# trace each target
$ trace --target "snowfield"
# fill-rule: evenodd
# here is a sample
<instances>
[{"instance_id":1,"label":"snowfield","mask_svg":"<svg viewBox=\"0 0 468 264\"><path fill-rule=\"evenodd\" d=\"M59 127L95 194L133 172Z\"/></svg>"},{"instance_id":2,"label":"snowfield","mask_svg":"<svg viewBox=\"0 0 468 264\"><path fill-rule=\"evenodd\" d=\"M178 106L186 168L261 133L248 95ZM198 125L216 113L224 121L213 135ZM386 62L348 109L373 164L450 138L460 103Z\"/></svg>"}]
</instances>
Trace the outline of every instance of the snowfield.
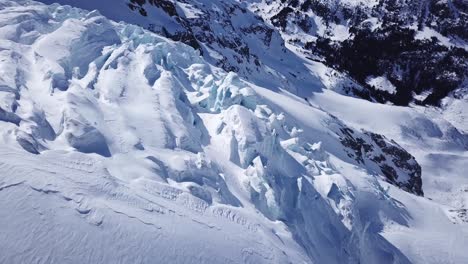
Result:
<instances>
[{"instance_id":1,"label":"snowfield","mask_svg":"<svg viewBox=\"0 0 468 264\"><path fill-rule=\"evenodd\" d=\"M466 210L468 203L468 181L464 169L468 163L466 124L456 117L456 111L466 111L466 101L448 102L447 111L426 108L383 105L341 95L330 90L311 87L315 93L305 99L275 87L261 87L209 64L191 47L159 36L134 25L110 21L99 13L55 4L49 5L27 0L5 0L0 3L0 263L464 263L468 257L468 221ZM186 2L178 5L188 17L196 17L199 11Z\"/></svg>"}]
</instances>

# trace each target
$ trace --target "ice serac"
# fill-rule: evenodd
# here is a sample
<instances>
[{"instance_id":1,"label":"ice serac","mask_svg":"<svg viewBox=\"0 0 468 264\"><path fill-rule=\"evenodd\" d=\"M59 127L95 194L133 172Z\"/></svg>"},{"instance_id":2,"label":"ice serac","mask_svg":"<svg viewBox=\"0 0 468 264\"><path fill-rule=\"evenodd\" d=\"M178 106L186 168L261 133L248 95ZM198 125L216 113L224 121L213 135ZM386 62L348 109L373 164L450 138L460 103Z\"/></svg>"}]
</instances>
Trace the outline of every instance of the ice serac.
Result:
<instances>
[{"instance_id":1,"label":"ice serac","mask_svg":"<svg viewBox=\"0 0 468 264\"><path fill-rule=\"evenodd\" d=\"M56 4L46 5L28 0L12 1L0 1L0 71L7 73L0 76L0 231L0 263L62 262L151 263L155 261L177 263L394 263L461 262L465 257L467 230L463 224L454 225L445 207L422 197L421 170L413 156L380 131L358 126L360 120L366 125L368 114L355 121L345 110L336 112L328 100L342 98L335 94L329 98L324 90L307 99L273 86L264 88L258 80L246 80L247 72L227 72L205 60L197 49L161 36L136 25L110 21L99 13ZM188 3L168 1L132 1L130 10L151 16L145 5L152 3L160 9L183 11L187 19L204 18L202 10ZM464 135L451 126L419 119L429 128L433 139L441 141L451 137L465 143ZM230 14L248 18L253 15L237 1ZM271 80L260 74L267 85L284 78L274 73L286 73L275 64ZM408 123L401 134L416 135L415 127ZM444 236L450 235L453 243L442 244L432 243ZM174 16L160 16L169 26ZM229 1L220 5L227 10Z\"/></svg>"},{"instance_id":2,"label":"ice serac","mask_svg":"<svg viewBox=\"0 0 468 264\"><path fill-rule=\"evenodd\" d=\"M97 9L105 16L117 21L123 21L141 26L149 30L176 41L185 43L200 51L204 59L208 62L227 71L237 72L241 77L259 85L267 86L273 89L286 89L305 96L313 90L319 90L322 86L318 79L313 75L309 74L309 70L301 62L301 58L293 52L287 49L279 31L265 22L263 18L250 9L248 3L235 0L221 1L205 0L201 1L143 0L104 0L100 1L88 0L41 0L49 4L57 2L92 10Z\"/></svg>"},{"instance_id":3,"label":"ice serac","mask_svg":"<svg viewBox=\"0 0 468 264\"><path fill-rule=\"evenodd\" d=\"M190 80L189 72L199 66L203 71L211 69L192 48L158 36L135 26L111 22L99 14L59 5L48 6L30 1L9 1L1 3L0 22L2 69L9 74L1 78L1 162L0 195L2 199L1 214L2 237L0 262L14 263L47 261L51 263L84 261L113 263L133 261L147 263L157 260L178 263L234 263L247 262L264 263L309 262L309 256L285 230L285 224L273 222L253 210L242 196L244 189L232 184L238 173L223 170L224 163L215 162L203 150L210 142L210 135L188 96L195 92L194 83L205 81L197 78Z\"/></svg>"}]
</instances>

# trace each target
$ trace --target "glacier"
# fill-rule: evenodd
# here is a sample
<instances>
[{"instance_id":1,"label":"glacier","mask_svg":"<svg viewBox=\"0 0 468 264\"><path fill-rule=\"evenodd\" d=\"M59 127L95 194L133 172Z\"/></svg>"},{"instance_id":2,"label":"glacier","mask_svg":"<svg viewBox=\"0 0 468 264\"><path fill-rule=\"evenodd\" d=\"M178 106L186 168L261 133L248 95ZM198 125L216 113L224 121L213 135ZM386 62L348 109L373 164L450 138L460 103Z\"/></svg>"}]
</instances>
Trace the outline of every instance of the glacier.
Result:
<instances>
[{"instance_id":1,"label":"glacier","mask_svg":"<svg viewBox=\"0 0 468 264\"><path fill-rule=\"evenodd\" d=\"M191 47L155 34L138 26L109 20L99 13L57 4L47 5L27 0L0 2L0 263L363 263L464 263L468 241L468 224L450 207L454 201L440 202L446 195L436 186L426 185L424 172L442 155L462 169L467 160L468 137L435 110L381 105L346 96L324 89L305 99L287 90L270 89L219 68L206 61ZM456 202L467 203L466 191L456 197ZM423 196L423 188L426 194L441 196L433 201ZM461 177L459 184L466 189L468 179Z\"/></svg>"}]
</instances>

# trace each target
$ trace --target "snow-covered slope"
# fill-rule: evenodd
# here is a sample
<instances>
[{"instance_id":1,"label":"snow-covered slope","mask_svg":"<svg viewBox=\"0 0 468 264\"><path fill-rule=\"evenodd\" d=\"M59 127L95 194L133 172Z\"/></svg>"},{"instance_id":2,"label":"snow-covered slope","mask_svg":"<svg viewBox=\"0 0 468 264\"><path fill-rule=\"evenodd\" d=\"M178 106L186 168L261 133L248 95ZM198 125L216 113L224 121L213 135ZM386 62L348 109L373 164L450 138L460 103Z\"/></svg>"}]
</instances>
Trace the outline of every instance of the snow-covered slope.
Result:
<instances>
[{"instance_id":1,"label":"snow-covered slope","mask_svg":"<svg viewBox=\"0 0 468 264\"><path fill-rule=\"evenodd\" d=\"M462 263L466 258L465 248L468 243L468 226L461 210L466 207L466 193L457 194L457 200L441 201L453 190L441 191L439 199L426 199L421 194L435 195L437 186L424 178L426 168L438 165L433 161L441 155L460 167L467 162L465 132L445 120L449 117L427 108L407 108L375 104L314 87L315 93L305 99L277 87L261 87L272 80L248 82L233 72L226 72L203 59L198 50L129 24L113 22L95 12L55 4L50 6L28 0L6 1L0 4L0 263L340 263ZM314 67L297 55L298 67L306 69ZM192 18L201 14L186 5L181 7ZM465 184L465 178L442 181ZM413 156L422 159L422 168ZM444 173L446 164L437 166Z\"/></svg>"},{"instance_id":2,"label":"snow-covered slope","mask_svg":"<svg viewBox=\"0 0 468 264\"><path fill-rule=\"evenodd\" d=\"M341 93L383 103L390 102L399 105L407 105L414 102L424 105L439 105L441 99L453 96L453 92L466 87L468 67L467 3L461 0L442 1L432 0L370 0L358 1L338 0L251 0L247 1L229 0L222 1L204 0L195 1L179 0L40 0L46 3L58 2L91 10L97 9L111 19L140 25L174 40L183 42L201 51L205 60L228 71L234 71L244 78L263 86L287 89L303 97L308 95L312 87L318 88L322 86L302 65L298 57L306 58L324 69L317 74L320 79L325 79L325 86ZM368 81L374 79L383 81Z\"/></svg>"},{"instance_id":3,"label":"snow-covered slope","mask_svg":"<svg viewBox=\"0 0 468 264\"><path fill-rule=\"evenodd\" d=\"M91 10L97 9L105 16L113 20L136 24L171 39L185 43L200 51L206 61L227 71L234 71L244 78L259 85L266 86L272 89L282 88L298 93L319 89L321 84L303 65L300 58L285 47L285 43L278 30L267 24L260 16L249 10L246 3L235 0L216 1L212 0L189 1L155 0L47 0L40 1L48 4L55 3L65 4Z\"/></svg>"}]
</instances>

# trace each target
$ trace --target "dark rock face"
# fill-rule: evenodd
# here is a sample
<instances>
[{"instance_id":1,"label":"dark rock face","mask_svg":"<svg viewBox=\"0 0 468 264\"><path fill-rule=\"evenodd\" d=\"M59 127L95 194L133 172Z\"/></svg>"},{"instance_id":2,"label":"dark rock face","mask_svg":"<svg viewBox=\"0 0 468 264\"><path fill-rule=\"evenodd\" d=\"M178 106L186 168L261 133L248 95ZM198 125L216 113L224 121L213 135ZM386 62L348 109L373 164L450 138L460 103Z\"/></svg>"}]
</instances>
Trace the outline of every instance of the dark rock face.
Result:
<instances>
[{"instance_id":1,"label":"dark rock face","mask_svg":"<svg viewBox=\"0 0 468 264\"><path fill-rule=\"evenodd\" d=\"M456 220L453 222L457 222L455 221L458 220L465 223L468 223L468 209L450 209L449 212L454 216L450 217L454 220Z\"/></svg>"},{"instance_id":2,"label":"dark rock face","mask_svg":"<svg viewBox=\"0 0 468 264\"><path fill-rule=\"evenodd\" d=\"M130 4L129 2L128 5L132 10L138 10L142 16L147 16L147 12L145 8L144 9L144 5L148 3L149 4L157 7L163 9L166 13L172 17L173 16L177 16L177 13L176 8L173 2L168 1L164 0L130 0Z\"/></svg>"},{"instance_id":3,"label":"dark rock face","mask_svg":"<svg viewBox=\"0 0 468 264\"><path fill-rule=\"evenodd\" d=\"M279 12L279 13L272 17L272 24L282 29L285 29L289 15L295 11L290 7L286 7Z\"/></svg>"},{"instance_id":4,"label":"dark rock face","mask_svg":"<svg viewBox=\"0 0 468 264\"><path fill-rule=\"evenodd\" d=\"M164 12L170 17L174 18L175 21L180 24L182 30L180 30L173 32L168 31L166 27L162 26L160 28L160 32L159 33L173 40L182 42L195 48L201 51L201 48L190 27L187 27L185 21L178 15L176 7L174 3L170 1L162 0L130 0L127 4L130 9L134 11L138 11L140 15L144 16L148 16L148 13L147 9L149 5L150 9L152 6L162 10ZM148 29L152 31L156 31L154 24L148 24Z\"/></svg>"},{"instance_id":5,"label":"dark rock face","mask_svg":"<svg viewBox=\"0 0 468 264\"><path fill-rule=\"evenodd\" d=\"M468 40L468 2L463 0L444 1L430 0L402 1L384 0L377 0L375 5L358 4L352 6L340 1L318 0L290 0L281 2L276 12L272 14L271 23L283 32L287 32L286 23L293 23L315 39L302 44L304 48L324 59L327 65L347 74L366 89L353 89L354 94L366 99L384 103L389 102L399 105L407 105L412 102L425 105L437 105L442 98L463 85L468 76L468 53L466 44ZM369 76L384 76L397 88L395 93L377 89L365 81ZM333 30L328 29L334 24L348 27L350 35L344 40L336 41ZM312 28L315 22L310 15L322 18L326 29L324 33L313 32ZM427 30L440 34L441 38L431 37L417 37L417 32ZM455 40L451 45L440 39ZM426 94L418 99L413 95Z\"/></svg>"},{"instance_id":6,"label":"dark rock face","mask_svg":"<svg viewBox=\"0 0 468 264\"><path fill-rule=\"evenodd\" d=\"M345 150L349 157L353 159L358 163L369 165L366 167L373 167L384 175L386 181L401 188L406 191L422 196L424 195L422 188L421 172L421 168L413 156L395 142L387 139L381 135L369 132L358 133L348 128L341 128L340 139L341 143L346 147Z\"/></svg>"},{"instance_id":7,"label":"dark rock face","mask_svg":"<svg viewBox=\"0 0 468 264\"><path fill-rule=\"evenodd\" d=\"M325 57L327 64L339 70L346 72L353 78L368 89L368 93L361 95L365 98L372 98L381 103L389 101L398 105L407 105L411 102L427 105L437 105L441 99L445 97L451 92L460 87L468 75L468 52L462 48L454 47L447 47L439 44L435 38L419 40L415 39L416 31L411 29L395 27L394 26L372 31L365 29L356 28L354 38L346 40L340 43L334 43L326 38L319 38L316 43L316 52ZM397 88L395 93L379 90L365 82L369 76L385 76ZM430 91L429 95L422 100L413 99L413 93L420 94L426 91Z\"/></svg>"}]
</instances>

